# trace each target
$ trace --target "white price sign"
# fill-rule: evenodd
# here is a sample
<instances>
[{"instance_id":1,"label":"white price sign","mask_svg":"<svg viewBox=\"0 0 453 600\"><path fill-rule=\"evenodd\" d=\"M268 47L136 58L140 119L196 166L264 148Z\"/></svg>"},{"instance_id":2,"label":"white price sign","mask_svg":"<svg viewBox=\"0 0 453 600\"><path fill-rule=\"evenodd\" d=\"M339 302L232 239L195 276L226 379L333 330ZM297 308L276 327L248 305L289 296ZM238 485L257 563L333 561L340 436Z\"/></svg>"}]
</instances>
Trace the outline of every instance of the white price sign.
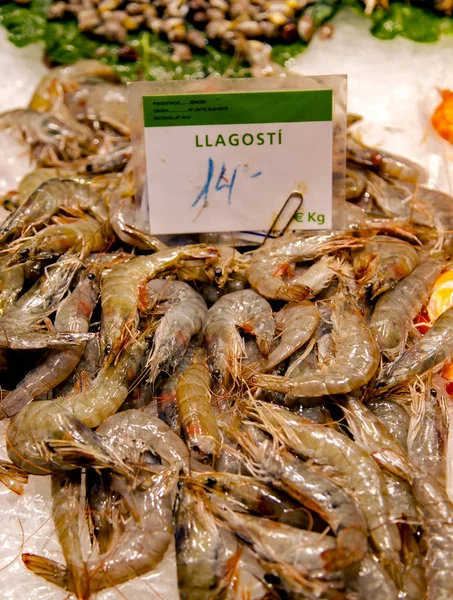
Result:
<instances>
[{"instance_id":1,"label":"white price sign","mask_svg":"<svg viewBox=\"0 0 453 600\"><path fill-rule=\"evenodd\" d=\"M291 229L326 229L332 227L332 132L333 90L279 91L203 94L156 95L143 97L144 123L144 141L146 157L146 183L151 231L154 235L204 232L267 231L292 191L300 191L304 198L303 206L294 216Z\"/></svg>"}]
</instances>

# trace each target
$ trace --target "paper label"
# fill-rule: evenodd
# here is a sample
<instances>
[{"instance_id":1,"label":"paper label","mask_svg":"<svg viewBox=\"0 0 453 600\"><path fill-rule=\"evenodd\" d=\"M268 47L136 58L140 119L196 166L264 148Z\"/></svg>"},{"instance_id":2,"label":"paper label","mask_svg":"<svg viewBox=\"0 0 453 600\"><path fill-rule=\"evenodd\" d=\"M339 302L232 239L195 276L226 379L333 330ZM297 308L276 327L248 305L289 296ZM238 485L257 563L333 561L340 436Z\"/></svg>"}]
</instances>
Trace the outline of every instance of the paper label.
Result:
<instances>
[{"instance_id":1,"label":"paper label","mask_svg":"<svg viewBox=\"0 0 453 600\"><path fill-rule=\"evenodd\" d=\"M303 205L291 224L292 229L328 229L332 223L332 124L333 90L296 91L243 92L207 94L154 95L143 97L147 190L151 232L156 235L186 233L254 231L267 231L292 191L298 190L304 195Z\"/></svg>"}]
</instances>

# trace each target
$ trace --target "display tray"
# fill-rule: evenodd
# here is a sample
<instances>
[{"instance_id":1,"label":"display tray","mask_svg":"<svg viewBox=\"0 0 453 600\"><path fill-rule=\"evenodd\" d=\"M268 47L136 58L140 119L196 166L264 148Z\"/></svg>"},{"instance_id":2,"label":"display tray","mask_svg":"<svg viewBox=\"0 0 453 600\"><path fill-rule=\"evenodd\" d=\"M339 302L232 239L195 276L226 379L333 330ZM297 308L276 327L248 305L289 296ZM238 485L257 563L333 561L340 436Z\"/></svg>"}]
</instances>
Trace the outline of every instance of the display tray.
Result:
<instances>
[{"instance_id":1,"label":"display tray","mask_svg":"<svg viewBox=\"0 0 453 600\"><path fill-rule=\"evenodd\" d=\"M294 62L291 68L300 74L323 74L346 73L349 78L348 111L363 115L365 119L355 127L368 144L377 145L420 162L429 172L431 185L449 193L453 193L453 148L432 135L428 129L429 115L439 98L437 88L453 86L451 63L453 39L447 37L434 45L423 45L400 38L386 43L370 36L368 22L350 11L343 11L333 20L334 34L330 40L314 39L308 50ZM30 573L23 565L20 554L24 551L41 554L58 561L62 558L50 513L50 479L31 476L24 495L19 497L0 485L0 513L2 520L0 531L0 595L3 600L57 600L66 598L67 594ZM45 70L40 45L19 49L7 41L6 32L0 28L0 75L2 82L0 97L0 111L24 106ZM97 595L98 600L158 600L177 600L174 551L172 547L158 568L148 575ZM29 168L27 150L4 132L0 132L0 194L11 190ZM1 445L0 458L6 458L5 424L1 422ZM449 472L450 492L452 480Z\"/></svg>"}]
</instances>

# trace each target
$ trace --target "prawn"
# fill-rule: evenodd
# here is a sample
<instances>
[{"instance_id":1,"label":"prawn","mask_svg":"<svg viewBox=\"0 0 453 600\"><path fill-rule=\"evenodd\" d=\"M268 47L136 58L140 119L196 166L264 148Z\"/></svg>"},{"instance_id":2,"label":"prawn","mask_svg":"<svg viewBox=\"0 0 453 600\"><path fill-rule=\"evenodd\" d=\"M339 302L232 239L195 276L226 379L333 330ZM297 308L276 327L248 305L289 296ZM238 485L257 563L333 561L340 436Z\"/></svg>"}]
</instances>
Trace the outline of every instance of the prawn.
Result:
<instances>
[{"instance_id":1,"label":"prawn","mask_svg":"<svg viewBox=\"0 0 453 600\"><path fill-rule=\"evenodd\" d=\"M92 83L88 82L78 86L77 90L72 95L66 94L66 101L71 111L78 120L82 121L86 121L96 128L96 126L105 125L121 134L121 135L130 139L129 117L127 99L127 85L115 83L117 82L97 81Z\"/></svg>"},{"instance_id":2,"label":"prawn","mask_svg":"<svg viewBox=\"0 0 453 600\"><path fill-rule=\"evenodd\" d=\"M89 153L95 149L92 139L81 137L80 127L75 128L50 113L39 113L29 109L18 109L0 114L0 130L8 129L18 131L30 147L32 158L36 159L39 166L53 166L61 160L70 161L78 158L83 154Z\"/></svg>"},{"instance_id":3,"label":"prawn","mask_svg":"<svg viewBox=\"0 0 453 600\"><path fill-rule=\"evenodd\" d=\"M85 477L86 487L86 496L87 518L91 536L97 541L99 552L101 555L108 551L112 543L115 530L115 525L118 519L118 510L114 503L114 500L111 488L112 480L112 475L109 471L105 470L98 471L94 469L87 469Z\"/></svg>"},{"instance_id":4,"label":"prawn","mask_svg":"<svg viewBox=\"0 0 453 600\"><path fill-rule=\"evenodd\" d=\"M207 313L207 307L203 298L185 282L155 279L149 282L146 287L147 302L150 308L158 303L157 313L163 311L163 316L159 322L154 333L153 347L146 364L149 370L148 381L154 382L160 371L174 369L181 361L188 347L191 340L201 329Z\"/></svg>"},{"instance_id":5,"label":"prawn","mask_svg":"<svg viewBox=\"0 0 453 600\"><path fill-rule=\"evenodd\" d=\"M442 269L442 264L435 260L427 260L418 266L392 289L388 291L378 299L371 317L370 328L384 356L392 360L401 355L404 350L409 333L413 326L413 321L427 302L432 288Z\"/></svg>"},{"instance_id":6,"label":"prawn","mask_svg":"<svg viewBox=\"0 0 453 600\"><path fill-rule=\"evenodd\" d=\"M397 182L388 182L374 174L370 173L370 178L368 186L369 191L382 209L388 216L402 220L408 221L420 226L434 228L438 237L438 243L435 249L443 248L450 254L453 246L453 212L451 196L437 190L422 186L415 186L409 183L401 184Z\"/></svg>"},{"instance_id":7,"label":"prawn","mask_svg":"<svg viewBox=\"0 0 453 600\"><path fill-rule=\"evenodd\" d=\"M194 355L192 363L185 372L181 374L178 380L176 392L178 411L184 436L190 449L198 459L204 459L216 457L221 443L220 433L215 414L211 405L211 396L210 387L211 375L207 367L205 354L203 350L197 350Z\"/></svg>"},{"instance_id":8,"label":"prawn","mask_svg":"<svg viewBox=\"0 0 453 600\"><path fill-rule=\"evenodd\" d=\"M20 238L8 248L8 252L14 252L7 264L8 268L31 260L45 260L54 259L68 251L76 252L81 259L86 258L90 253L101 251L110 245L112 239L107 222L102 225L96 220L90 217L85 217L80 219L60 218L58 224L48 226L31 237L27 238Z\"/></svg>"},{"instance_id":9,"label":"prawn","mask_svg":"<svg viewBox=\"0 0 453 600\"><path fill-rule=\"evenodd\" d=\"M246 511L262 517L304 529L310 529L314 522L315 518L308 510L304 508L289 496L271 487L267 484L255 478L234 473L213 471L209 472L192 473L192 481L196 484L202 486L208 491L220 495L225 495L231 505L236 507L241 511Z\"/></svg>"},{"instance_id":10,"label":"prawn","mask_svg":"<svg viewBox=\"0 0 453 600\"><path fill-rule=\"evenodd\" d=\"M438 367L453 356L453 307L441 314L441 315L427 333L410 348L403 353L398 359L390 364L388 369L384 369L379 376L375 388L380 392L396 386L400 386Z\"/></svg>"},{"instance_id":11,"label":"prawn","mask_svg":"<svg viewBox=\"0 0 453 600\"><path fill-rule=\"evenodd\" d=\"M347 158L352 162L369 167L376 170L382 175L413 183L425 183L428 179L428 175L425 169L416 163L407 159L379 149L379 150L369 147L359 141L351 135L348 135L347 142Z\"/></svg>"},{"instance_id":12,"label":"prawn","mask_svg":"<svg viewBox=\"0 0 453 600\"><path fill-rule=\"evenodd\" d=\"M231 510L229 503L218 508L213 502L213 511L242 542L246 542L260 558L275 563L290 565L303 575L312 579L328 579L332 585L343 583L341 574L329 572L326 568L323 556L328 556L337 550L336 539L332 536L299 529L283 523L275 522L265 518L254 516Z\"/></svg>"},{"instance_id":13,"label":"prawn","mask_svg":"<svg viewBox=\"0 0 453 600\"><path fill-rule=\"evenodd\" d=\"M357 239L342 232L330 232L308 236L304 234L289 234L265 244L253 253L247 272L247 276L251 285L263 296L272 299L279 299L289 301L301 301L310 295L310 291L305 284L283 280L286 274L291 281L296 263L313 260L322 255L344 248L360 244ZM335 273L331 272L332 278Z\"/></svg>"},{"instance_id":14,"label":"prawn","mask_svg":"<svg viewBox=\"0 0 453 600\"><path fill-rule=\"evenodd\" d=\"M173 373L164 381L160 384L157 390L157 413L160 419L164 421L175 433L179 434L181 429L180 417L179 416L176 395L177 385L179 378L189 367L192 363L193 356L198 347L198 342L191 342L181 361L176 367Z\"/></svg>"},{"instance_id":15,"label":"prawn","mask_svg":"<svg viewBox=\"0 0 453 600\"><path fill-rule=\"evenodd\" d=\"M412 398L410 424L407 439L407 443L410 450L409 454L414 463L426 473L440 481L444 486L446 474L446 463L445 458L448 433L448 414L444 398L438 396L437 391L424 384L420 384L411 389Z\"/></svg>"},{"instance_id":16,"label":"prawn","mask_svg":"<svg viewBox=\"0 0 453 600\"><path fill-rule=\"evenodd\" d=\"M64 474L51 474L52 516L57 534L71 579L74 594L81 600L87 600L90 595L89 590L88 569L83 559L79 529L79 521L81 493L81 471L77 470Z\"/></svg>"},{"instance_id":17,"label":"prawn","mask_svg":"<svg viewBox=\"0 0 453 600\"><path fill-rule=\"evenodd\" d=\"M170 469L162 473L155 475L143 482L140 487L133 490L134 504L138 512L137 520L129 518L129 514L125 515L126 524L123 531L117 540L106 553L89 559L86 563L88 574L89 592L92 594L110 587L114 587L131 579L149 572L161 562L171 542L173 530L172 500L177 480L177 469ZM25 565L30 571L68 591L74 592L74 583L69 571L63 565L44 557L31 554L23 554L22 558Z\"/></svg>"},{"instance_id":18,"label":"prawn","mask_svg":"<svg viewBox=\"0 0 453 600\"><path fill-rule=\"evenodd\" d=\"M129 162L121 176L121 179L116 189L110 194L108 203L110 224L112 228L121 241L144 250L149 249L159 251L164 250L168 247L157 238L141 230L136 224L137 216L137 207L134 201L134 183L132 166Z\"/></svg>"},{"instance_id":19,"label":"prawn","mask_svg":"<svg viewBox=\"0 0 453 600\"><path fill-rule=\"evenodd\" d=\"M348 489L352 490L357 501L367 520L369 529L374 542L380 553L390 561L398 562L397 558L400 548L400 539L396 526L388 522L390 503L382 473L370 455L340 432L329 427L320 426L298 416L284 408L261 402L256 402L256 408L246 406L245 411L257 422L268 430L298 455L311 460L321 466L331 467L347 484Z\"/></svg>"},{"instance_id":20,"label":"prawn","mask_svg":"<svg viewBox=\"0 0 453 600\"><path fill-rule=\"evenodd\" d=\"M227 294L218 300L207 312L203 331L204 339L208 355L208 363L215 377L226 384L231 376L234 381L238 380L240 373L240 361L245 351L243 342L238 327L255 336L257 345L263 355L268 355L275 328L275 323L272 313L272 309L268 302L253 290L248 289Z\"/></svg>"},{"instance_id":21,"label":"prawn","mask_svg":"<svg viewBox=\"0 0 453 600\"><path fill-rule=\"evenodd\" d=\"M12 460L17 466L23 465L30 472L40 474L54 470L71 468L80 463L84 456L94 462L99 458L105 460L105 455L112 463L112 451L105 451L105 443L89 428L99 426L104 420L116 412L127 398L129 391L129 386L137 375L144 360L144 354L149 343L149 332L146 328L139 339L131 344L115 365L105 365L89 388L51 401L32 402L19 411L10 422L7 432L9 449ZM81 455L77 464L77 451Z\"/></svg>"},{"instance_id":22,"label":"prawn","mask_svg":"<svg viewBox=\"0 0 453 600\"><path fill-rule=\"evenodd\" d=\"M83 342L73 348L61 351L52 351L44 361L34 369L30 371L14 390L2 401L1 408L6 415L10 417L14 415L23 407L34 399L50 390L63 381L73 372L80 360L86 344ZM99 296L99 275L91 270L78 284L74 290L59 307L54 324L56 331L87 333L89 329L90 319Z\"/></svg>"},{"instance_id":23,"label":"prawn","mask_svg":"<svg viewBox=\"0 0 453 600\"><path fill-rule=\"evenodd\" d=\"M404 450L407 450L407 439L409 428L410 418L408 413L402 405L392 398L387 398L370 401L367 406L371 411L381 422L393 436Z\"/></svg>"},{"instance_id":24,"label":"prawn","mask_svg":"<svg viewBox=\"0 0 453 600\"><path fill-rule=\"evenodd\" d=\"M275 315L276 329L282 332L279 344L269 355L268 359L265 365L265 370L271 370L301 347L310 339L316 328L320 319L320 315L319 311L315 305L308 301L304 301L299 304L289 303Z\"/></svg>"},{"instance_id":25,"label":"prawn","mask_svg":"<svg viewBox=\"0 0 453 600\"><path fill-rule=\"evenodd\" d=\"M24 492L24 485L27 484L29 475L28 472L19 468L14 464L4 460L0 460L0 482L12 491L18 495L22 495Z\"/></svg>"},{"instance_id":26,"label":"prawn","mask_svg":"<svg viewBox=\"0 0 453 600\"><path fill-rule=\"evenodd\" d=\"M204 268L195 261L186 261L181 269L178 270L177 277L184 280L210 282L213 292L218 294L219 297L224 293L239 291L248 285L245 275L250 256L239 252L237 248L223 244L215 246L218 252L218 257L212 261ZM210 235L201 236L202 241L209 242Z\"/></svg>"},{"instance_id":27,"label":"prawn","mask_svg":"<svg viewBox=\"0 0 453 600\"><path fill-rule=\"evenodd\" d=\"M187 468L189 461L189 452L183 441L161 420L145 411L130 409L113 415L104 421L96 431L122 460L130 463L139 461L141 455L148 450L159 456L162 461L168 466L176 465L180 468Z\"/></svg>"},{"instance_id":28,"label":"prawn","mask_svg":"<svg viewBox=\"0 0 453 600\"><path fill-rule=\"evenodd\" d=\"M57 308L66 293L73 278L80 265L78 261L63 256L57 263L48 269L46 274L25 293L19 299L12 307L8 309L0 319L0 347L14 349L63 348L67 346L77 345L90 338L92 334L49 332L39 331L39 324Z\"/></svg>"},{"instance_id":29,"label":"prawn","mask_svg":"<svg viewBox=\"0 0 453 600\"><path fill-rule=\"evenodd\" d=\"M103 174L120 171L127 165L131 158L132 150L130 143L127 141L122 141L116 143L104 152L80 160L78 168L79 173ZM136 240L139 237L151 239L152 237L144 232L138 230L134 232ZM156 237L152 243L157 245L158 241ZM161 248L165 246L161 243Z\"/></svg>"},{"instance_id":30,"label":"prawn","mask_svg":"<svg viewBox=\"0 0 453 600\"><path fill-rule=\"evenodd\" d=\"M29 104L30 109L40 112L47 111L52 108L51 95L49 95L56 80L64 89L68 93L76 89L81 82L95 78L115 82L119 82L119 77L115 70L108 66L96 60L90 59L80 60L73 64L59 66L51 69L42 77L35 90Z\"/></svg>"},{"instance_id":31,"label":"prawn","mask_svg":"<svg viewBox=\"0 0 453 600\"><path fill-rule=\"evenodd\" d=\"M19 236L26 227L39 225L46 222L60 210L71 211L75 209L86 211L96 218L103 220L104 212L102 197L94 191L92 187L69 179L62 179L54 177L44 181L39 185L33 184L34 188L28 196L8 218L0 225L0 243Z\"/></svg>"},{"instance_id":32,"label":"prawn","mask_svg":"<svg viewBox=\"0 0 453 600\"><path fill-rule=\"evenodd\" d=\"M350 202L359 200L366 190L367 182L367 174L365 170L359 166L354 164L349 163L347 164L345 185L346 189L346 200Z\"/></svg>"},{"instance_id":33,"label":"prawn","mask_svg":"<svg viewBox=\"0 0 453 600\"><path fill-rule=\"evenodd\" d=\"M365 385L370 381L378 368L380 356L379 349L365 320L352 298L344 293L337 293L332 302L332 314L333 330L332 334L336 351L334 359L328 364L322 365L315 371L294 379L283 376L262 374L252 377L251 382L258 387L291 395L295 398L287 398L288 402L298 402L300 398L315 397L349 392Z\"/></svg>"},{"instance_id":34,"label":"prawn","mask_svg":"<svg viewBox=\"0 0 453 600\"><path fill-rule=\"evenodd\" d=\"M408 457L404 449L400 446L398 442L376 416L363 404L351 396L346 398L344 410L349 429L353 435L355 441L369 453L379 465L394 475L412 483L411 465Z\"/></svg>"},{"instance_id":35,"label":"prawn","mask_svg":"<svg viewBox=\"0 0 453 600\"><path fill-rule=\"evenodd\" d=\"M148 281L154 278L164 270L177 265L181 260L193 258L203 260L216 257L217 253L215 249L201 245L178 247L158 252L150 256L146 255L140 256L124 264L115 265L103 278L101 286L101 301L102 305L101 328L101 348L109 363L118 355L128 337L133 336L138 326L140 297Z\"/></svg>"},{"instance_id":36,"label":"prawn","mask_svg":"<svg viewBox=\"0 0 453 600\"><path fill-rule=\"evenodd\" d=\"M439 426L437 411L432 410L436 399L430 391L427 400L431 406L425 411L423 400L426 396L426 392L422 386L420 396L415 398L408 439L408 454L418 468L414 470L414 493L419 503L424 516L423 524L425 540L427 551L424 562L426 571L427 583L427 600L449 600L453 594L453 582L451 576L450 566L453 559L453 505L448 497L446 490L443 484L445 473L444 457L440 447L436 442L436 430ZM433 455L429 455L425 445L427 441L435 447ZM423 430L427 426L427 433Z\"/></svg>"},{"instance_id":37,"label":"prawn","mask_svg":"<svg viewBox=\"0 0 453 600\"><path fill-rule=\"evenodd\" d=\"M11 268L5 267L8 260L7 258L0 261L0 316L4 314L14 303L23 288L25 277L23 265L17 265Z\"/></svg>"},{"instance_id":38,"label":"prawn","mask_svg":"<svg viewBox=\"0 0 453 600\"><path fill-rule=\"evenodd\" d=\"M353 267L363 294L368 289L371 293L371 299L392 288L398 281L411 274L420 262L417 250L406 242L385 236L376 236L366 242L362 248L353 250Z\"/></svg>"},{"instance_id":39,"label":"prawn","mask_svg":"<svg viewBox=\"0 0 453 600\"><path fill-rule=\"evenodd\" d=\"M367 529L365 518L362 511L353 498L328 477L312 470L300 460L287 451L275 452L268 438L256 426L249 426L244 434L238 432L237 439L245 451L261 469L264 476L270 477L273 485L289 494L300 503L319 514L330 526L337 539L337 547L324 553L325 568L329 571L342 569L361 560L368 550Z\"/></svg>"},{"instance_id":40,"label":"prawn","mask_svg":"<svg viewBox=\"0 0 453 600\"><path fill-rule=\"evenodd\" d=\"M6 437L9 457L16 466L29 473L37 475L47 475L53 472L63 472L78 469L84 466L94 466L98 468L109 468L126 475L131 476L130 468L123 464L98 435L85 425L72 413L52 401L35 401L25 407L11 419L6 432Z\"/></svg>"},{"instance_id":41,"label":"prawn","mask_svg":"<svg viewBox=\"0 0 453 600\"><path fill-rule=\"evenodd\" d=\"M226 552L226 545L221 535L215 518L208 505L206 494L199 487L193 488L186 483L181 486L176 513L175 535L177 572L179 591L182 600L224 600L234 572L230 567Z\"/></svg>"}]
</instances>

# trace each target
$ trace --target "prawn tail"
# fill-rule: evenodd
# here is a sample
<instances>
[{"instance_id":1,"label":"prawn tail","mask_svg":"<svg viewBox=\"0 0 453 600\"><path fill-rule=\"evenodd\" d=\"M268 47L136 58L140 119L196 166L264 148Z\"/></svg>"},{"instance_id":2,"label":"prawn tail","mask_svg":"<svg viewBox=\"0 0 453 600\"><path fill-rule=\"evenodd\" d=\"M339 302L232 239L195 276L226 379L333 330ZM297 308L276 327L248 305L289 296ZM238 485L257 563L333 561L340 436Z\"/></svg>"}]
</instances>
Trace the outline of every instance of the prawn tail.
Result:
<instances>
[{"instance_id":1,"label":"prawn tail","mask_svg":"<svg viewBox=\"0 0 453 600\"><path fill-rule=\"evenodd\" d=\"M56 440L47 440L46 444L50 450L57 454L59 459L62 463L73 464L103 468L109 468L121 475L127 477L132 477L133 471L128 467L102 444L96 445L86 441L54 439Z\"/></svg>"},{"instance_id":2,"label":"prawn tail","mask_svg":"<svg viewBox=\"0 0 453 600\"><path fill-rule=\"evenodd\" d=\"M68 569L70 573L70 577L72 582L71 585L74 595L80 600L89 600L90 596L89 576L88 569L86 563L82 562L81 564L74 564L68 565Z\"/></svg>"},{"instance_id":3,"label":"prawn tail","mask_svg":"<svg viewBox=\"0 0 453 600\"><path fill-rule=\"evenodd\" d=\"M251 382L257 387L261 387L265 389L269 389L275 391L281 392L286 394L290 392L289 386L284 377L272 375L264 374L259 374L252 377Z\"/></svg>"},{"instance_id":4,"label":"prawn tail","mask_svg":"<svg viewBox=\"0 0 453 600\"><path fill-rule=\"evenodd\" d=\"M27 389L18 387L14 390L3 400L1 404L1 408L7 417L12 417L18 413L19 411L33 400L33 396L29 392Z\"/></svg>"},{"instance_id":5,"label":"prawn tail","mask_svg":"<svg viewBox=\"0 0 453 600\"><path fill-rule=\"evenodd\" d=\"M59 587L68 591L72 591L72 580L69 570L62 564L42 556L26 553L22 554L22 560L26 568L34 574Z\"/></svg>"},{"instance_id":6,"label":"prawn tail","mask_svg":"<svg viewBox=\"0 0 453 600\"><path fill-rule=\"evenodd\" d=\"M123 232L127 234L132 240L135 240L137 246L143 249L147 249L155 251L161 251L169 248L164 242L163 242L157 238L140 230L134 226L130 224L125 224L123 227ZM129 241L126 243L130 243L130 239Z\"/></svg>"},{"instance_id":7,"label":"prawn tail","mask_svg":"<svg viewBox=\"0 0 453 600\"><path fill-rule=\"evenodd\" d=\"M28 474L24 471L12 464L2 460L0 463L0 482L10 489L12 491L18 495L22 495L24 492L24 486L28 481Z\"/></svg>"},{"instance_id":8,"label":"prawn tail","mask_svg":"<svg viewBox=\"0 0 453 600\"><path fill-rule=\"evenodd\" d=\"M299 302L304 300L308 298L311 294L311 289L307 286L300 284L285 284L281 289L278 294L278 298L284 300L288 301Z\"/></svg>"}]
</instances>

